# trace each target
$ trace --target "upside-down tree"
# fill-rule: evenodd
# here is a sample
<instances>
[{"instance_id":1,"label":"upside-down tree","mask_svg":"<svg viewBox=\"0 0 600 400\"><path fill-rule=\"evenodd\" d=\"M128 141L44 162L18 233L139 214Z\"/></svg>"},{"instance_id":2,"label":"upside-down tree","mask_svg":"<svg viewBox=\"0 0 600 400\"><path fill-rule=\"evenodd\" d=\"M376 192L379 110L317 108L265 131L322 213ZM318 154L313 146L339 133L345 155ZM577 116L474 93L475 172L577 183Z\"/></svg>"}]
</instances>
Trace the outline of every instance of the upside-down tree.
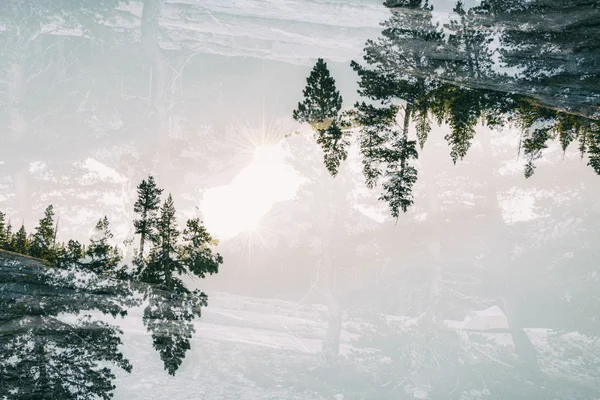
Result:
<instances>
[{"instance_id":1,"label":"upside-down tree","mask_svg":"<svg viewBox=\"0 0 600 400\"><path fill-rule=\"evenodd\" d=\"M218 273L218 266L224 262L219 254L214 254L210 246L215 242L198 219L188 220L182 236L177 226L176 213L172 196L170 194L160 208L155 227L156 231L152 238L152 247L136 279L149 285L145 294L148 304L144 311L143 321L148 330L152 334L153 346L158 351L165 368L169 374L174 375L182 363L186 353L191 347L190 341L195 330L193 323L196 317L200 317L202 307L207 305L207 295L199 290L190 290L182 278L186 276L203 278L208 274Z\"/></svg>"}]
</instances>

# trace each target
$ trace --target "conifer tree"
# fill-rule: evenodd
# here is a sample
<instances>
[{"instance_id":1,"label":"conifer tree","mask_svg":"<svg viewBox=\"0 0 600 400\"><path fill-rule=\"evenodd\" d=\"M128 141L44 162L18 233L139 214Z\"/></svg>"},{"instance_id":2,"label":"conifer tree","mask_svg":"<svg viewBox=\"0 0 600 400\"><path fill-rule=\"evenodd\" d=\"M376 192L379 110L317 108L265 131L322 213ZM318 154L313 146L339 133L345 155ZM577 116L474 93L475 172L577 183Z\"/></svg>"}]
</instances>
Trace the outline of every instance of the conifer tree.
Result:
<instances>
[{"instance_id":1,"label":"conifer tree","mask_svg":"<svg viewBox=\"0 0 600 400\"><path fill-rule=\"evenodd\" d=\"M157 187L154 177L150 175L147 181L143 179L137 188L138 197L134 205L134 212L138 215L138 219L134 220L135 234L140 234L139 262L143 264L145 244L152 240L155 232L156 218L157 213L160 207L160 197L163 191Z\"/></svg>"},{"instance_id":2,"label":"conifer tree","mask_svg":"<svg viewBox=\"0 0 600 400\"><path fill-rule=\"evenodd\" d=\"M31 244L29 250L31 256L38 258L49 260L53 257L54 251L55 237L54 214L53 206L49 205L46 209L44 214L44 218L41 219L32 236Z\"/></svg>"},{"instance_id":3,"label":"conifer tree","mask_svg":"<svg viewBox=\"0 0 600 400\"><path fill-rule=\"evenodd\" d=\"M173 275L182 272L183 267L177 258L177 253L178 239L180 235L177 225L174 203L170 193L160 208L160 214L156 222L156 234L153 238L153 246L149 258L149 263L143 271L143 280L148 283L160 284L164 285L167 290L173 289Z\"/></svg>"},{"instance_id":4,"label":"conifer tree","mask_svg":"<svg viewBox=\"0 0 600 400\"><path fill-rule=\"evenodd\" d=\"M122 343L120 337L121 332L117 327L85 315L75 319L63 319L61 315L74 315L86 310L94 310L114 316L125 315L126 311L118 304L118 299L128 297L128 292L121 287L110 285L92 275L86 277L85 284L74 279L74 274L65 275L34 261L27 260L27 265L18 259L8 263L0 257L0 285L3 289L0 295L0 322L3 328L0 332L0 398L11 399L41 399L45 400L62 399L66 400L99 399L108 400L112 398L115 375L111 367L118 367L130 373L132 366L118 348Z\"/></svg>"},{"instance_id":5,"label":"conifer tree","mask_svg":"<svg viewBox=\"0 0 600 400\"><path fill-rule=\"evenodd\" d=\"M86 252L84 246L78 241L70 239L66 244L61 244L57 249L56 263L56 267L61 268L68 267L74 265L81 265Z\"/></svg>"},{"instance_id":6,"label":"conifer tree","mask_svg":"<svg viewBox=\"0 0 600 400\"><path fill-rule=\"evenodd\" d=\"M397 106L383 107L377 107L363 103L356 105L355 119L362 126L359 144L363 163L363 174L368 188L374 188L383 177L383 193L379 199L388 203L393 217L398 218L400 211L406 212L413 203L412 189L417 177L417 171L409 162L417 158L416 141L408 139L408 122L411 114L405 114L404 126L400 129L396 122Z\"/></svg>"},{"instance_id":7,"label":"conifer tree","mask_svg":"<svg viewBox=\"0 0 600 400\"><path fill-rule=\"evenodd\" d=\"M98 221L95 227L95 231L85 252L88 258L86 268L98 274L115 274L119 264L122 258L117 247L111 245L110 241L113 237L109 224L108 218L106 216ZM71 243L71 252L79 252L78 243Z\"/></svg>"},{"instance_id":8,"label":"conifer tree","mask_svg":"<svg viewBox=\"0 0 600 400\"><path fill-rule=\"evenodd\" d=\"M429 115L433 107L432 93L441 86L436 71L444 66L445 58L444 33L432 19L432 8L426 0L391 0L384 3L392 12L392 16L382 24L384 29L378 40L367 41L363 57L368 67L353 61L351 66L359 75L359 94L381 104L381 108L361 103L355 104L355 116L357 124L361 127L359 141L363 158L363 171L367 185L372 188L379 179L383 179L381 199L389 204L392 216L397 218L401 209L405 213L412 204L412 188L417 179L417 169L408 162L417 158L416 141L409 139L410 120L416 121L416 132L419 143L423 146L431 129ZM403 109L403 122L401 127L396 122L396 114Z\"/></svg>"},{"instance_id":9,"label":"conifer tree","mask_svg":"<svg viewBox=\"0 0 600 400\"><path fill-rule=\"evenodd\" d=\"M165 368L169 374L174 375L181 364L187 351L191 348L190 341L194 332L193 320L201 315L201 307L207 306L207 296L199 290L189 290L181 279L182 275L192 275L203 278L208 274L217 273L218 267L222 262L222 258L219 254L213 255L210 246L214 241L198 219L189 220L183 233L184 244L180 243L181 232L177 229L176 212L172 196L169 194L160 209L160 213L156 225L156 233L153 237L153 245L147 260L140 272L138 279L150 286L147 296L149 302L144 311L143 322L152 335L154 348L158 351Z\"/></svg>"},{"instance_id":10,"label":"conifer tree","mask_svg":"<svg viewBox=\"0 0 600 400\"><path fill-rule=\"evenodd\" d=\"M28 254L30 248L30 244L24 224L23 223L17 233L13 235L11 247L13 251L22 254Z\"/></svg>"},{"instance_id":11,"label":"conifer tree","mask_svg":"<svg viewBox=\"0 0 600 400\"><path fill-rule=\"evenodd\" d=\"M10 251L14 251L13 245L14 235L12 231L12 225L10 220L6 223L5 234L5 239L6 237L5 245L4 249Z\"/></svg>"},{"instance_id":12,"label":"conifer tree","mask_svg":"<svg viewBox=\"0 0 600 400\"><path fill-rule=\"evenodd\" d=\"M336 119L342 107L343 99L336 88L334 79L331 75L327 65L322 58L319 58L306 81L307 85L303 91L304 101L299 103L293 114L294 119L300 122L308 122L312 124L321 124Z\"/></svg>"},{"instance_id":13,"label":"conifer tree","mask_svg":"<svg viewBox=\"0 0 600 400\"><path fill-rule=\"evenodd\" d=\"M217 253L214 255L210 246L216 243L216 242L198 218L194 218L187 221L183 234L184 243L180 251L181 260L189 272L199 278L205 278L206 274L214 274L218 273L219 265L223 263L223 259L221 255Z\"/></svg>"},{"instance_id":14,"label":"conifer tree","mask_svg":"<svg viewBox=\"0 0 600 400\"><path fill-rule=\"evenodd\" d=\"M304 100L298 104L297 109L293 111L293 118L300 123L307 122L314 128L317 142L324 150L324 164L332 176L336 175L341 162L347 159L347 149L349 145L348 134L345 130L350 126L341 112L343 100L335 85L335 81L323 59L319 58L306 81L307 85L303 91Z\"/></svg>"},{"instance_id":15,"label":"conifer tree","mask_svg":"<svg viewBox=\"0 0 600 400\"><path fill-rule=\"evenodd\" d=\"M0 249L7 249L7 247L9 239L7 236L7 224L4 213L0 211Z\"/></svg>"}]
</instances>

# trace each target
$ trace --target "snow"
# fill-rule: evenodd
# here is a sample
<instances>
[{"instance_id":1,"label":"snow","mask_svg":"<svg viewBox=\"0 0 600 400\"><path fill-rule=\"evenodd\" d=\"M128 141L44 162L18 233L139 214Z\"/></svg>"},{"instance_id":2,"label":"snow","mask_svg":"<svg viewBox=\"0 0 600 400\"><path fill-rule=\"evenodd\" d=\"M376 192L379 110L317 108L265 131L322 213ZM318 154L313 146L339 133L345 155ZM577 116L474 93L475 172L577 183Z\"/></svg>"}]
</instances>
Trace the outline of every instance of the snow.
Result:
<instances>
[{"instance_id":1,"label":"snow","mask_svg":"<svg viewBox=\"0 0 600 400\"><path fill-rule=\"evenodd\" d=\"M89 157L83 162L82 166L90 172L89 177L95 177L101 180L106 181L117 183L123 183L127 182L127 178L113 169L98 161L93 158Z\"/></svg>"},{"instance_id":2,"label":"snow","mask_svg":"<svg viewBox=\"0 0 600 400\"><path fill-rule=\"evenodd\" d=\"M509 327L507 318L500 308L497 306L493 306L484 310L476 310L471 312L464 320L460 328L461 329L481 330L496 329L508 329Z\"/></svg>"},{"instance_id":3,"label":"snow","mask_svg":"<svg viewBox=\"0 0 600 400\"><path fill-rule=\"evenodd\" d=\"M159 43L163 49L187 49L202 53L232 56L247 56L305 65L311 65L316 58L324 56L330 60L344 63L360 57L364 43L368 38L377 36L380 30L379 24L389 16L389 12L384 8L379 0L362 1L264 0L234 0L225 2L216 0L201 1L187 0L169 1L164 5L159 22L163 33ZM103 23L127 40L132 37L139 37L142 9L142 2L133 1L118 8L122 12L116 16L114 21ZM43 32L57 35L82 36L82 29L62 27L60 20L56 19L43 27Z\"/></svg>"}]
</instances>

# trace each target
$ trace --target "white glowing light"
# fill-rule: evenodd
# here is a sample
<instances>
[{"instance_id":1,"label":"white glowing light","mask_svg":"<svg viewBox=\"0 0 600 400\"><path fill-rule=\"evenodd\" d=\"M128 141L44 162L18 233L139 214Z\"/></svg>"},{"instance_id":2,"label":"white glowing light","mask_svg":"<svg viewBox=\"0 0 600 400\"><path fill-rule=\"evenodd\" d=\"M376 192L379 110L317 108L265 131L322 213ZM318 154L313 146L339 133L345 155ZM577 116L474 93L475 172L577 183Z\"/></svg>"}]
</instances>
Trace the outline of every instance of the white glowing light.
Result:
<instances>
[{"instance_id":1,"label":"white glowing light","mask_svg":"<svg viewBox=\"0 0 600 400\"><path fill-rule=\"evenodd\" d=\"M276 202L288 200L294 197L300 182L299 174L290 166L285 163L285 152L280 144L259 147L255 150L252 162L237 175L228 185L216 187L208 190L205 194L200 207L204 216L204 221L208 229L220 239L225 240L233 237L240 233L257 230L260 219L269 211Z\"/></svg>"}]
</instances>

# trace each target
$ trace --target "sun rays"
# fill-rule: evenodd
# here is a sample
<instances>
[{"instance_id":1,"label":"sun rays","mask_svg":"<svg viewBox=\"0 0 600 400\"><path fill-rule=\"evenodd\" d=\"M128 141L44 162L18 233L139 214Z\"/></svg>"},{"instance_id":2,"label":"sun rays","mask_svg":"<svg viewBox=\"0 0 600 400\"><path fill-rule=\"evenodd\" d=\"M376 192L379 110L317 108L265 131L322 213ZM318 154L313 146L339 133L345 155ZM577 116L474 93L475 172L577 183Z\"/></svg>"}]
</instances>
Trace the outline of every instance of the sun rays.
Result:
<instances>
[{"instance_id":1,"label":"sun rays","mask_svg":"<svg viewBox=\"0 0 600 400\"><path fill-rule=\"evenodd\" d=\"M241 155L245 161L239 173L227 184L206 190L200 205L207 226L220 240L228 240L238 236L241 244L250 252L256 246L266 244L270 235L269 230L260 224L260 220L269 212L275 203L293 198L300 183L300 178L296 170L285 162L286 153L280 142L286 132L280 123L275 122L256 128L249 124L239 125L236 130L237 134L229 136L232 155Z\"/></svg>"}]
</instances>

